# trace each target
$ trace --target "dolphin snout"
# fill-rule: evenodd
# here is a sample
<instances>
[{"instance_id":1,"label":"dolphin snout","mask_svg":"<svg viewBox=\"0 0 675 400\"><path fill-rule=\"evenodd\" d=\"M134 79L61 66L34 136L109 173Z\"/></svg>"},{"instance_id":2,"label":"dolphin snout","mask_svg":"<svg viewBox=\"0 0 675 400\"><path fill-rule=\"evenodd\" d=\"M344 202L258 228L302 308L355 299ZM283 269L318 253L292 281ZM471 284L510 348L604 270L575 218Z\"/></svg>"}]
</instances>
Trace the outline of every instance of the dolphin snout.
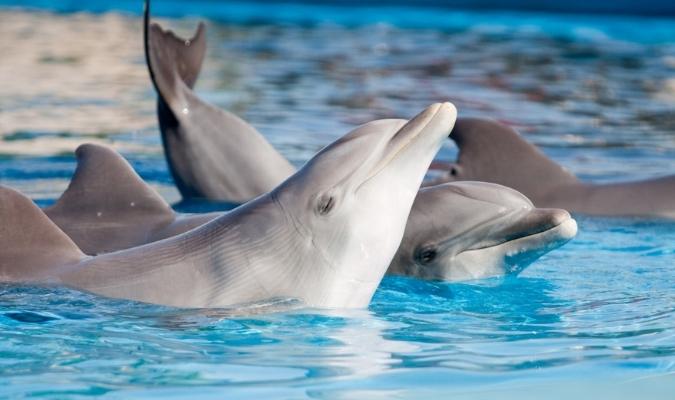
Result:
<instances>
[{"instance_id":1,"label":"dolphin snout","mask_svg":"<svg viewBox=\"0 0 675 400\"><path fill-rule=\"evenodd\" d=\"M575 220L573 219L568 211L561 209L548 209L550 212L550 221L553 228L557 228L558 234L561 239L568 240L573 238L577 233L578 228Z\"/></svg>"},{"instance_id":2,"label":"dolphin snout","mask_svg":"<svg viewBox=\"0 0 675 400\"><path fill-rule=\"evenodd\" d=\"M531 214L535 217L541 218L541 226L542 230L546 230L560 225L572 218L568 211L561 209L549 209L539 208L531 211Z\"/></svg>"},{"instance_id":3,"label":"dolphin snout","mask_svg":"<svg viewBox=\"0 0 675 400\"><path fill-rule=\"evenodd\" d=\"M513 214L517 219L513 220L511 225L503 233L505 237L501 240L509 241L553 230L560 231L555 235L559 235L563 238L568 239L576 235L576 223L567 210L559 209L551 209L535 208L528 210L526 214Z\"/></svg>"},{"instance_id":4,"label":"dolphin snout","mask_svg":"<svg viewBox=\"0 0 675 400\"><path fill-rule=\"evenodd\" d=\"M530 211L524 221L529 227L527 235L531 235L543 232L550 231L550 235L558 240L568 240L576 236L577 230L577 224L568 211L561 209L550 209L538 208Z\"/></svg>"},{"instance_id":5,"label":"dolphin snout","mask_svg":"<svg viewBox=\"0 0 675 400\"><path fill-rule=\"evenodd\" d=\"M455 107L452 103L446 102L444 103L436 103L429 106L423 111L417 115L412 119L392 137L391 142L399 142L403 141L408 143L424 132L431 133L437 133L435 127L439 130L444 137L450 134L453 128L456 119L457 111Z\"/></svg>"}]
</instances>

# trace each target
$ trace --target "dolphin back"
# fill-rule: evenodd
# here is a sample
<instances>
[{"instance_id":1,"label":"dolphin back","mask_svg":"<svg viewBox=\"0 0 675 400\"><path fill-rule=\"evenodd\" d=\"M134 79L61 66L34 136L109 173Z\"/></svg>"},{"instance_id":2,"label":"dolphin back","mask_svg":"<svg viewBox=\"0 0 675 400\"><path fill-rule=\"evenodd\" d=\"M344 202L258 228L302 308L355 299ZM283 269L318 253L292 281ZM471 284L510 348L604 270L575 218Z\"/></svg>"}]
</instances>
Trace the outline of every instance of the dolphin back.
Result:
<instances>
[{"instance_id":1,"label":"dolphin back","mask_svg":"<svg viewBox=\"0 0 675 400\"><path fill-rule=\"evenodd\" d=\"M77 168L67 189L53 206L47 208L43 211L87 254L100 254L145 243L154 236L154 230L169 225L175 218L175 214L171 208L157 192L144 182L122 156L110 148L93 144L84 144L76 149Z\"/></svg>"}]
</instances>

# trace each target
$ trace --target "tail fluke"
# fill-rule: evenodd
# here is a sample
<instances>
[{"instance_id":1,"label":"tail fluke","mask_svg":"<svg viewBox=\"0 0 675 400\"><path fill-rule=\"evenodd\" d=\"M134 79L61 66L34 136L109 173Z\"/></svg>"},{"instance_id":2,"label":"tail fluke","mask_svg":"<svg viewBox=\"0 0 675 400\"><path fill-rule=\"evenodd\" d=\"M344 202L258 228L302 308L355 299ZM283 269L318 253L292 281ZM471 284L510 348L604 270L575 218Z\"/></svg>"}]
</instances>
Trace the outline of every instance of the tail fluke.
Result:
<instances>
[{"instance_id":1,"label":"tail fluke","mask_svg":"<svg viewBox=\"0 0 675 400\"><path fill-rule=\"evenodd\" d=\"M146 61L152 81L159 95L166 101L170 101L175 96L177 80L181 81L192 89L199 75L206 51L205 25L200 22L194 36L190 39L184 39L177 36L170 30L165 31L158 25L150 22L150 1L146 0L144 15L144 41Z\"/></svg>"}]
</instances>

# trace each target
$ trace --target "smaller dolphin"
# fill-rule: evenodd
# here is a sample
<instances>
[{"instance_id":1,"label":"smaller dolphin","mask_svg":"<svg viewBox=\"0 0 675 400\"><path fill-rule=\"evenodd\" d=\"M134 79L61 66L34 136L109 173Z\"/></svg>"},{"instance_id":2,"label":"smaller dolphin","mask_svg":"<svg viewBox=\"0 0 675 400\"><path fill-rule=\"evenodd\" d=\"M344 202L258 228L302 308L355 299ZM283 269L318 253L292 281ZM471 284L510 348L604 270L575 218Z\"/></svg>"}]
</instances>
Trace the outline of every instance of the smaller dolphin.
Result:
<instances>
[{"instance_id":1,"label":"smaller dolphin","mask_svg":"<svg viewBox=\"0 0 675 400\"><path fill-rule=\"evenodd\" d=\"M581 181L562 167L551 160L536 147L525 140L512 128L492 120L473 118L459 118L451 136L459 148L459 154L456 163L433 162L432 168L444 174L427 184L432 185L444 182L464 180L493 182L513 188L523 193L538 207L553 207L590 215L649 217L675 219L675 175L640 181L604 184L594 184Z\"/></svg>"},{"instance_id":2,"label":"smaller dolphin","mask_svg":"<svg viewBox=\"0 0 675 400\"><path fill-rule=\"evenodd\" d=\"M403 126L399 121L381 121L357 128L320 151L297 172L273 190L205 224L181 234L142 246L96 256L87 256L29 199L10 189L0 187L0 281L14 282L57 283L106 296L180 307L222 307L286 298L298 299L311 308L361 308L367 306L399 246L412 205L426 171L445 137L450 134L456 118L456 109L451 103L431 105Z\"/></svg>"},{"instance_id":3,"label":"smaller dolphin","mask_svg":"<svg viewBox=\"0 0 675 400\"><path fill-rule=\"evenodd\" d=\"M566 211L554 209L536 209L528 199L517 191L500 185L481 182L455 182L424 188L418 192L407 223L403 239L387 272L423 278L456 281L517 274L542 255L562 245L575 236L577 225ZM146 244L187 231L218 217L220 213L198 214L178 214L172 211L168 204L138 176L126 160L112 149L92 144L85 144L76 149L77 167L70 185L55 205L44 211L86 254L99 254Z\"/></svg>"},{"instance_id":4,"label":"smaller dolphin","mask_svg":"<svg viewBox=\"0 0 675 400\"><path fill-rule=\"evenodd\" d=\"M577 225L566 210L535 208L528 198L515 190L500 185L483 182L464 181L427 187L419 191L408 221L402 242L389 268L388 273L413 276L428 279L459 281L506 275L516 275L541 256L571 240L577 234Z\"/></svg>"}]
</instances>

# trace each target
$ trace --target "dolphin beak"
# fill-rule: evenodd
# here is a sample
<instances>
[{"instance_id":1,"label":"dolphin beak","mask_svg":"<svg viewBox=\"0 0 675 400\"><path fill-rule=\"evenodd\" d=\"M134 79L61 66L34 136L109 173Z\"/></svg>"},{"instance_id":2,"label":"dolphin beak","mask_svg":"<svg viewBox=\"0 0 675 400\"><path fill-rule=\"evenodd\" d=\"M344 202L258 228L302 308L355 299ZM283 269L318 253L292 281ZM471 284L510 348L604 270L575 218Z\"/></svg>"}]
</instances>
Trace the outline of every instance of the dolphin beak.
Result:
<instances>
[{"instance_id":1,"label":"dolphin beak","mask_svg":"<svg viewBox=\"0 0 675 400\"><path fill-rule=\"evenodd\" d=\"M393 155L394 157L410 146L417 138L428 137L430 141L442 140L452 132L457 115L457 111L455 107L452 103L446 102L431 105L412 119L399 130L392 138L389 144L393 149L397 149Z\"/></svg>"},{"instance_id":2,"label":"dolphin beak","mask_svg":"<svg viewBox=\"0 0 675 400\"><path fill-rule=\"evenodd\" d=\"M452 103L447 102L433 104L409 121L393 135L383 152L381 159L375 166L372 171L359 187L363 185L394 161L403 157L412 156L423 159L429 155L429 162L424 167L425 171L444 140L452 131L458 112Z\"/></svg>"},{"instance_id":3,"label":"dolphin beak","mask_svg":"<svg viewBox=\"0 0 675 400\"><path fill-rule=\"evenodd\" d=\"M508 240L511 240L539 233L544 232L562 225L569 221L574 221L568 211L561 209L551 209L535 208L530 210L525 217L520 220L518 224L514 225L514 236ZM571 239L576 233L576 222L574 232L568 229L561 232L567 239Z\"/></svg>"},{"instance_id":4,"label":"dolphin beak","mask_svg":"<svg viewBox=\"0 0 675 400\"><path fill-rule=\"evenodd\" d=\"M521 239L525 240L529 237L540 237L542 243L555 243L566 242L576 236L577 230L577 226L576 222L566 210L558 209L552 209L534 208L508 214L502 218L510 222L502 229L498 229L488 233L487 236L493 236L492 240L481 242L480 247L473 247L467 250L475 250L482 249Z\"/></svg>"},{"instance_id":5,"label":"dolphin beak","mask_svg":"<svg viewBox=\"0 0 675 400\"><path fill-rule=\"evenodd\" d=\"M493 239L482 242L477 246L466 250L470 251L492 249L503 252L505 273L509 275L516 275L523 271L530 264L543 255L561 246L573 238L577 232L577 224L567 211L559 209L534 209L517 211L501 217L506 223L504 229L495 229L485 234Z\"/></svg>"}]
</instances>

